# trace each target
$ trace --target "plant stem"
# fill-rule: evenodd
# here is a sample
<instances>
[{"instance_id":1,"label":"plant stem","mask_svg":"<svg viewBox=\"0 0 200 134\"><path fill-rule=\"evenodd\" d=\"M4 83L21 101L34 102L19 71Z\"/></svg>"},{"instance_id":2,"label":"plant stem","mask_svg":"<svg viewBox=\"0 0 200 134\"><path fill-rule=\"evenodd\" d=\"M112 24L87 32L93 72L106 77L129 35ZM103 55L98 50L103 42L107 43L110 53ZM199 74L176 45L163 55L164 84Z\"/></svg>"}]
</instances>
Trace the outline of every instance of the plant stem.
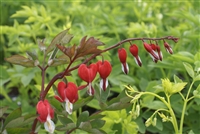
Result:
<instances>
[{"instance_id":1,"label":"plant stem","mask_svg":"<svg viewBox=\"0 0 200 134\"><path fill-rule=\"evenodd\" d=\"M178 134L178 127L176 117L174 113L172 108L171 107L169 99L169 96L167 96L167 101L162 97L154 93L150 92L142 92L142 96L143 95L147 94L148 96L148 94L156 97L162 101L167 107L169 110L170 115L171 115L173 120L172 123L176 134Z\"/></svg>"},{"instance_id":2,"label":"plant stem","mask_svg":"<svg viewBox=\"0 0 200 134\"><path fill-rule=\"evenodd\" d=\"M185 117L186 107L189 100L190 100L189 95L191 90L194 83L194 81L193 81L190 86L185 99L184 102L182 112L180 124L179 133L182 134L183 129L184 115Z\"/></svg>"},{"instance_id":3,"label":"plant stem","mask_svg":"<svg viewBox=\"0 0 200 134\"><path fill-rule=\"evenodd\" d=\"M35 134L36 124L37 126L38 119L36 118L33 123L32 125L32 129L30 133L28 134Z\"/></svg>"},{"instance_id":4,"label":"plant stem","mask_svg":"<svg viewBox=\"0 0 200 134\"><path fill-rule=\"evenodd\" d=\"M168 105L168 107L170 111L170 115L172 116L172 123L174 127L175 131L176 134L178 134L179 133L178 128L177 120L175 115L171 106L170 100L170 96L166 94L167 99L169 107Z\"/></svg>"}]
</instances>

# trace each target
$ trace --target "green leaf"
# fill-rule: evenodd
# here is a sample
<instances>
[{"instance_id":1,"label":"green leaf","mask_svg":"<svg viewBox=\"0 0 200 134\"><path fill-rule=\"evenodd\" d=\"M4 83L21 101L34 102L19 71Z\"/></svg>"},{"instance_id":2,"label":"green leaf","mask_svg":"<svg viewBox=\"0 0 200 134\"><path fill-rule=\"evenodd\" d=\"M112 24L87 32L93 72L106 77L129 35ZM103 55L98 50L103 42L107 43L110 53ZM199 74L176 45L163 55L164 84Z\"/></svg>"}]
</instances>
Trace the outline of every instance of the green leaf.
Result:
<instances>
[{"instance_id":1,"label":"green leaf","mask_svg":"<svg viewBox=\"0 0 200 134\"><path fill-rule=\"evenodd\" d=\"M145 124L142 118L136 118L135 122L137 123L139 132L141 133L145 133L146 129Z\"/></svg>"},{"instance_id":2,"label":"green leaf","mask_svg":"<svg viewBox=\"0 0 200 134\"><path fill-rule=\"evenodd\" d=\"M183 64L187 72L190 76L190 77L194 78L194 72L192 66L189 64L184 62Z\"/></svg>"},{"instance_id":3,"label":"green leaf","mask_svg":"<svg viewBox=\"0 0 200 134\"><path fill-rule=\"evenodd\" d=\"M61 116L57 116L59 121L64 125L66 125L70 123L72 123L74 122L70 119L66 117Z\"/></svg>"},{"instance_id":4,"label":"green leaf","mask_svg":"<svg viewBox=\"0 0 200 134\"><path fill-rule=\"evenodd\" d=\"M195 61L194 65L195 63L195 66L194 70L198 73L200 72L200 55L199 57L199 61Z\"/></svg>"},{"instance_id":5,"label":"green leaf","mask_svg":"<svg viewBox=\"0 0 200 134\"><path fill-rule=\"evenodd\" d=\"M155 127L161 131L163 130L163 124L161 120L157 119L156 126Z\"/></svg>"},{"instance_id":6,"label":"green leaf","mask_svg":"<svg viewBox=\"0 0 200 134\"><path fill-rule=\"evenodd\" d=\"M194 81L200 81L200 74L198 74L194 79Z\"/></svg>"},{"instance_id":7,"label":"green leaf","mask_svg":"<svg viewBox=\"0 0 200 134\"><path fill-rule=\"evenodd\" d=\"M32 123L37 117L38 116L34 114L32 115L28 115L24 116L24 120L23 125L26 125Z\"/></svg>"},{"instance_id":8,"label":"green leaf","mask_svg":"<svg viewBox=\"0 0 200 134\"><path fill-rule=\"evenodd\" d=\"M96 119L100 119L106 116L104 115L103 115L96 113L97 114L92 114L89 118L89 120Z\"/></svg>"},{"instance_id":9,"label":"green leaf","mask_svg":"<svg viewBox=\"0 0 200 134\"><path fill-rule=\"evenodd\" d=\"M34 77L35 76L35 72L34 71L27 74L28 75L24 75L21 77L21 81L24 87L26 87L31 81Z\"/></svg>"},{"instance_id":10,"label":"green leaf","mask_svg":"<svg viewBox=\"0 0 200 134\"><path fill-rule=\"evenodd\" d=\"M159 101L155 100L157 101L151 101L153 102L143 104L143 107L146 107L151 109L155 109L156 110L161 108L166 109L167 107L163 102Z\"/></svg>"},{"instance_id":11,"label":"green leaf","mask_svg":"<svg viewBox=\"0 0 200 134\"><path fill-rule=\"evenodd\" d=\"M92 96L90 96L86 98L77 99L79 100L75 102L73 108L74 111L85 105L91 101L94 97Z\"/></svg>"},{"instance_id":12,"label":"green leaf","mask_svg":"<svg viewBox=\"0 0 200 134\"><path fill-rule=\"evenodd\" d=\"M52 99L49 99L50 104L57 110L60 111L64 110L63 109L60 102L53 97Z\"/></svg>"},{"instance_id":13,"label":"green leaf","mask_svg":"<svg viewBox=\"0 0 200 134\"><path fill-rule=\"evenodd\" d=\"M6 91L3 86L0 86L0 92L1 90L0 94L6 98L6 100L9 100L7 101L12 102L11 98L9 97Z\"/></svg>"},{"instance_id":14,"label":"green leaf","mask_svg":"<svg viewBox=\"0 0 200 134\"><path fill-rule=\"evenodd\" d=\"M108 97L110 93L110 89L109 88L105 90L107 91L103 91L101 88L100 91L101 89L100 97L100 101L104 103L106 103Z\"/></svg>"},{"instance_id":15,"label":"green leaf","mask_svg":"<svg viewBox=\"0 0 200 134\"><path fill-rule=\"evenodd\" d=\"M179 83L183 82L180 78L175 75L174 76L174 81L175 83Z\"/></svg>"},{"instance_id":16,"label":"green leaf","mask_svg":"<svg viewBox=\"0 0 200 134\"><path fill-rule=\"evenodd\" d=\"M0 79L5 79L9 78L9 75L5 67L4 69L4 66L0 65L0 71L1 69L0 74ZM1 84L5 84L3 83L0 84L0 86L3 86ZM2 82L2 80L0 81ZM0 89L0 91L1 91L1 90Z\"/></svg>"},{"instance_id":17,"label":"green leaf","mask_svg":"<svg viewBox=\"0 0 200 134\"><path fill-rule=\"evenodd\" d=\"M57 53L59 49L56 47L55 47L50 56L48 61L55 58Z\"/></svg>"},{"instance_id":18,"label":"green leaf","mask_svg":"<svg viewBox=\"0 0 200 134\"><path fill-rule=\"evenodd\" d=\"M174 93L180 92L185 86L187 83L185 82L181 83L175 83L172 87L171 93L173 94Z\"/></svg>"},{"instance_id":19,"label":"green leaf","mask_svg":"<svg viewBox=\"0 0 200 134\"><path fill-rule=\"evenodd\" d=\"M61 125L56 127L56 130L62 131L66 131L70 130L74 128L76 128L76 124L74 123L69 123L66 125Z\"/></svg>"},{"instance_id":20,"label":"green leaf","mask_svg":"<svg viewBox=\"0 0 200 134\"><path fill-rule=\"evenodd\" d=\"M81 123L82 122L84 122L88 120L89 116L89 112L87 111L83 111L85 112L82 112L79 116L77 120L77 126L76 124L77 128Z\"/></svg>"},{"instance_id":21,"label":"green leaf","mask_svg":"<svg viewBox=\"0 0 200 134\"><path fill-rule=\"evenodd\" d=\"M99 105L99 101L96 99L91 100L88 104L87 102L87 106L88 106L95 109L100 110L101 109Z\"/></svg>"},{"instance_id":22,"label":"green leaf","mask_svg":"<svg viewBox=\"0 0 200 134\"><path fill-rule=\"evenodd\" d=\"M6 126L5 124L5 128L10 128L17 127L22 125L24 120L24 117L20 117L15 119L14 119L10 121Z\"/></svg>"},{"instance_id":23,"label":"green leaf","mask_svg":"<svg viewBox=\"0 0 200 134\"><path fill-rule=\"evenodd\" d=\"M7 128L6 130L8 134L28 134L29 133L31 128Z\"/></svg>"},{"instance_id":24,"label":"green leaf","mask_svg":"<svg viewBox=\"0 0 200 134\"><path fill-rule=\"evenodd\" d=\"M27 67L34 67L35 65L34 66L34 61L24 57L20 55L14 55L8 58L5 58L5 60L13 64L15 64Z\"/></svg>"},{"instance_id":25,"label":"green leaf","mask_svg":"<svg viewBox=\"0 0 200 134\"><path fill-rule=\"evenodd\" d=\"M92 134L107 134L105 131L97 129L93 129L89 132Z\"/></svg>"},{"instance_id":26,"label":"green leaf","mask_svg":"<svg viewBox=\"0 0 200 134\"><path fill-rule=\"evenodd\" d=\"M100 128L104 126L105 122L105 120L102 120L99 119L91 121L92 128Z\"/></svg>"},{"instance_id":27,"label":"green leaf","mask_svg":"<svg viewBox=\"0 0 200 134\"><path fill-rule=\"evenodd\" d=\"M0 108L0 118L1 118L8 108L8 106Z\"/></svg>"},{"instance_id":28,"label":"green leaf","mask_svg":"<svg viewBox=\"0 0 200 134\"><path fill-rule=\"evenodd\" d=\"M19 108L13 111L13 112L8 115L4 123L4 127L10 122L15 119L19 118L21 115L21 109Z\"/></svg>"},{"instance_id":29,"label":"green leaf","mask_svg":"<svg viewBox=\"0 0 200 134\"><path fill-rule=\"evenodd\" d=\"M81 122L80 127L79 125L79 129L83 130L87 132L90 132L92 128L91 123L89 122Z\"/></svg>"},{"instance_id":30,"label":"green leaf","mask_svg":"<svg viewBox=\"0 0 200 134\"><path fill-rule=\"evenodd\" d=\"M193 91L193 95L197 98L200 98L200 85L197 86L199 87L195 88L197 89Z\"/></svg>"},{"instance_id":31,"label":"green leaf","mask_svg":"<svg viewBox=\"0 0 200 134\"><path fill-rule=\"evenodd\" d=\"M30 56L33 61L34 59L34 61L38 59L38 57L36 53L34 52L26 51L28 52L26 52L28 56Z\"/></svg>"},{"instance_id":32,"label":"green leaf","mask_svg":"<svg viewBox=\"0 0 200 134\"><path fill-rule=\"evenodd\" d=\"M69 57L68 57L64 54L62 55L57 58L52 59L52 64L51 62L50 66L57 66L61 65L68 64L70 60L69 61Z\"/></svg>"},{"instance_id":33,"label":"green leaf","mask_svg":"<svg viewBox=\"0 0 200 134\"><path fill-rule=\"evenodd\" d=\"M67 29L61 32L57 35L55 36L51 43L46 50L46 54L47 54L53 50L56 46L56 44L66 44L70 42L70 41L73 37L74 36L66 33L70 30L68 29Z\"/></svg>"},{"instance_id":34,"label":"green leaf","mask_svg":"<svg viewBox=\"0 0 200 134\"><path fill-rule=\"evenodd\" d=\"M177 60L186 62L190 63L194 63L194 55L193 55L190 53L185 51L183 52L178 52L177 54L173 54L172 57L174 57L174 60Z\"/></svg>"},{"instance_id":35,"label":"green leaf","mask_svg":"<svg viewBox=\"0 0 200 134\"><path fill-rule=\"evenodd\" d=\"M120 110L128 107L132 105L130 103L126 103L118 102L116 103L114 103L110 105L105 109L107 110L109 110L114 111L112 110L116 111L114 110Z\"/></svg>"}]
</instances>

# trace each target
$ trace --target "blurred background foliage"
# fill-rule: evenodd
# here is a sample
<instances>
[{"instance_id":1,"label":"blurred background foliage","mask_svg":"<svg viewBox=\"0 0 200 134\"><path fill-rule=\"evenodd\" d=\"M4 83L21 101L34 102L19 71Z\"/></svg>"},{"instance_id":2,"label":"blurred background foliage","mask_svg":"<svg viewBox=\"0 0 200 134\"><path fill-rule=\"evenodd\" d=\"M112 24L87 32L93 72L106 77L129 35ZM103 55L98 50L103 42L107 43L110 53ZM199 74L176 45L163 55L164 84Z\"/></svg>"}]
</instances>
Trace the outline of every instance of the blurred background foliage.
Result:
<instances>
[{"instance_id":1,"label":"blurred background foliage","mask_svg":"<svg viewBox=\"0 0 200 134\"><path fill-rule=\"evenodd\" d=\"M113 67L113 71L109 77L109 81L111 93L109 97L113 98L117 95L124 89L124 85L130 84L135 86L142 91L149 90L160 83L160 78L172 78L174 74L178 75L184 81L191 82L184 68L182 62L186 62L194 66L200 58L198 54L195 59L194 55L200 52L200 28L199 21L200 16L199 1L189 1L191 0L177 1L150 0L148 1L139 0L125 1L92 1L88 0L76 1L71 0L45 1L35 0L31 1L11 0L7 1L1 0L1 18L0 27L1 31L0 36L0 69L1 93L0 97L2 106L8 105L11 111L21 105L23 114L30 113L35 113L35 106L38 100L38 96L41 82L41 76L39 68L27 68L16 65L12 65L3 59L15 54L26 55L26 51L35 51L42 58L38 50L37 39L46 39L46 45L49 45L54 36L65 29L70 28L70 33L75 36L68 45L78 44L81 38L86 35L98 38L106 44L101 49L111 46L124 39L138 37L162 37L171 35L180 38L179 42L175 44L172 40L168 42L173 48L174 54L170 55L165 51L162 40L159 42L164 58L162 62L154 63L144 49L141 41L132 42L139 46L139 54L143 63L142 68L136 65L133 58L129 53L128 62L130 70L129 75L124 75L121 70L121 66L117 56L117 49L107 52L103 54L104 58L110 61ZM106 123L110 123L109 128L104 128L108 133L122 132L126 134L137 130L129 130L126 123L131 121L128 116L120 116L121 112L127 111L116 112L117 119L113 119L110 112L106 113ZM57 73L63 70L65 65L57 67L52 67L47 70L47 75L46 83ZM80 86L81 82L77 75L77 71L72 71L72 77L67 80L74 81ZM86 106L94 110L99 108L97 101L93 100ZM149 127L147 131L154 132L160 132L161 128L155 128ZM143 108L144 114L140 116L146 118L149 112L146 108ZM170 132L169 123L164 124L164 128ZM142 133L146 132L145 125L138 130ZM118 130L120 125L116 125L121 121L127 119L121 123L123 130ZM129 44L123 44L128 53ZM137 124L142 124L142 118L137 120ZM98 57L92 61L95 62L102 57ZM175 101L181 101L179 96ZM196 101L193 105L200 105ZM129 125L134 127L134 123ZM123 118L120 121L119 117ZM85 93L79 93L82 95ZM49 97L53 95L51 93Z\"/></svg>"}]
</instances>

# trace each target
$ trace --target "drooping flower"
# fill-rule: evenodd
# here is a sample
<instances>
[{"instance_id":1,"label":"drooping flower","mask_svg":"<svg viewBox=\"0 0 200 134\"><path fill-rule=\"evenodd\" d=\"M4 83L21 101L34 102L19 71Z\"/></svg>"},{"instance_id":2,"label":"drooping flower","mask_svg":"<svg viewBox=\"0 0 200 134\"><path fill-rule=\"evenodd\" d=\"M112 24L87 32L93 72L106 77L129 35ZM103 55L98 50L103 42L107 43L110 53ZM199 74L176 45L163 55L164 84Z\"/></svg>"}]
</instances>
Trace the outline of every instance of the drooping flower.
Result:
<instances>
[{"instance_id":1,"label":"drooping flower","mask_svg":"<svg viewBox=\"0 0 200 134\"><path fill-rule=\"evenodd\" d=\"M159 60L162 61L163 57L161 50L160 52L160 48L157 44L156 46L156 48L159 58Z\"/></svg>"},{"instance_id":2,"label":"drooping flower","mask_svg":"<svg viewBox=\"0 0 200 134\"><path fill-rule=\"evenodd\" d=\"M158 61L156 60L160 60L159 59L158 55L148 43L144 42L143 43L144 47L150 55L155 63L156 62Z\"/></svg>"},{"instance_id":3,"label":"drooping flower","mask_svg":"<svg viewBox=\"0 0 200 134\"><path fill-rule=\"evenodd\" d=\"M160 47L156 44L157 45L153 44L150 44L151 47L154 51L154 53L155 51L159 59L157 60L158 59L154 59L155 61L153 62L157 62L158 60L162 61L163 56L161 50L160 52Z\"/></svg>"},{"instance_id":4,"label":"drooping flower","mask_svg":"<svg viewBox=\"0 0 200 134\"><path fill-rule=\"evenodd\" d=\"M118 51L118 56L120 60L120 61L122 64L121 63L122 67L122 71L126 74L128 74L129 68L127 63L126 62L127 54L125 49L123 48L119 48Z\"/></svg>"},{"instance_id":5,"label":"drooping flower","mask_svg":"<svg viewBox=\"0 0 200 134\"><path fill-rule=\"evenodd\" d=\"M80 78L86 82L87 82L88 90L89 91L87 91L89 95L93 95L94 93L94 88L92 86L92 82L96 76L97 72L97 65L93 63L88 66L84 65L86 64L81 64L78 69L78 74ZM86 86L84 86L83 85L81 89L84 87Z\"/></svg>"},{"instance_id":6,"label":"drooping flower","mask_svg":"<svg viewBox=\"0 0 200 134\"><path fill-rule=\"evenodd\" d=\"M109 61L105 61L101 62L103 61L98 61L97 64L98 68L98 72L99 72L101 78L100 85L101 89L103 89L105 91L108 85L108 81L107 77L108 77L112 70L112 67Z\"/></svg>"},{"instance_id":7,"label":"drooping flower","mask_svg":"<svg viewBox=\"0 0 200 134\"><path fill-rule=\"evenodd\" d=\"M166 50L169 54L173 54L173 51L170 45L165 41L164 42L164 46Z\"/></svg>"},{"instance_id":8,"label":"drooping flower","mask_svg":"<svg viewBox=\"0 0 200 134\"><path fill-rule=\"evenodd\" d=\"M61 81L62 82L59 82L57 87L59 96L55 95L57 96L54 96L57 100L61 102L65 102L65 107L66 111L70 114L72 114L73 108L73 103L75 103L78 99L78 90L77 86L73 83L72 82L68 82L67 85L65 82Z\"/></svg>"},{"instance_id":9,"label":"drooping flower","mask_svg":"<svg viewBox=\"0 0 200 134\"><path fill-rule=\"evenodd\" d=\"M137 65L142 66L142 62L138 54L138 48L136 44L132 44L129 48L129 50L134 57L134 59Z\"/></svg>"},{"instance_id":10,"label":"drooping flower","mask_svg":"<svg viewBox=\"0 0 200 134\"><path fill-rule=\"evenodd\" d=\"M38 102L36 107L37 111L37 113L40 115L36 118L41 122L44 123L44 126L47 131L51 133L53 133L55 129L55 125L53 121L51 120L54 116L54 112L53 107L52 109L48 101L49 100L43 100L45 101L40 101Z\"/></svg>"}]
</instances>

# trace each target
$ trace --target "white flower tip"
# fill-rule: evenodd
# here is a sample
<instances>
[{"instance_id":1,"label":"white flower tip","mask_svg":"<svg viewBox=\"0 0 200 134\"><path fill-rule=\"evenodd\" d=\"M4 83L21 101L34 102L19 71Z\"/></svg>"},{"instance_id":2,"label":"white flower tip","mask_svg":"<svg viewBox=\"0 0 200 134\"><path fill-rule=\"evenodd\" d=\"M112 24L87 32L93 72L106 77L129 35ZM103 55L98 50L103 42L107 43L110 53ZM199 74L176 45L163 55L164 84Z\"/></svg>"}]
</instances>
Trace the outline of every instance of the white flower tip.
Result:
<instances>
[{"instance_id":1,"label":"white flower tip","mask_svg":"<svg viewBox=\"0 0 200 134\"><path fill-rule=\"evenodd\" d=\"M142 62L139 56L136 58L135 56L134 59L137 65L141 67L142 66Z\"/></svg>"},{"instance_id":2,"label":"white flower tip","mask_svg":"<svg viewBox=\"0 0 200 134\"><path fill-rule=\"evenodd\" d=\"M48 114L47 120L44 124L44 126L45 130L52 134L53 134L53 133L55 129L55 125L53 121L51 120L49 115Z\"/></svg>"},{"instance_id":3,"label":"white flower tip","mask_svg":"<svg viewBox=\"0 0 200 134\"><path fill-rule=\"evenodd\" d=\"M122 64L121 63L122 67L122 71L126 74L128 74L129 70L129 67L127 63L124 64L126 65Z\"/></svg>"},{"instance_id":4,"label":"white flower tip","mask_svg":"<svg viewBox=\"0 0 200 134\"><path fill-rule=\"evenodd\" d=\"M100 88L105 91L108 86L108 79L105 80L105 82L102 78L100 81Z\"/></svg>"},{"instance_id":5,"label":"white flower tip","mask_svg":"<svg viewBox=\"0 0 200 134\"><path fill-rule=\"evenodd\" d=\"M91 97L94 93L94 90L91 83L89 83L87 92Z\"/></svg>"},{"instance_id":6,"label":"white flower tip","mask_svg":"<svg viewBox=\"0 0 200 134\"><path fill-rule=\"evenodd\" d=\"M66 101L65 108L68 113L68 114L72 114L73 108L73 104L67 99L66 98L65 103Z\"/></svg>"}]
</instances>

